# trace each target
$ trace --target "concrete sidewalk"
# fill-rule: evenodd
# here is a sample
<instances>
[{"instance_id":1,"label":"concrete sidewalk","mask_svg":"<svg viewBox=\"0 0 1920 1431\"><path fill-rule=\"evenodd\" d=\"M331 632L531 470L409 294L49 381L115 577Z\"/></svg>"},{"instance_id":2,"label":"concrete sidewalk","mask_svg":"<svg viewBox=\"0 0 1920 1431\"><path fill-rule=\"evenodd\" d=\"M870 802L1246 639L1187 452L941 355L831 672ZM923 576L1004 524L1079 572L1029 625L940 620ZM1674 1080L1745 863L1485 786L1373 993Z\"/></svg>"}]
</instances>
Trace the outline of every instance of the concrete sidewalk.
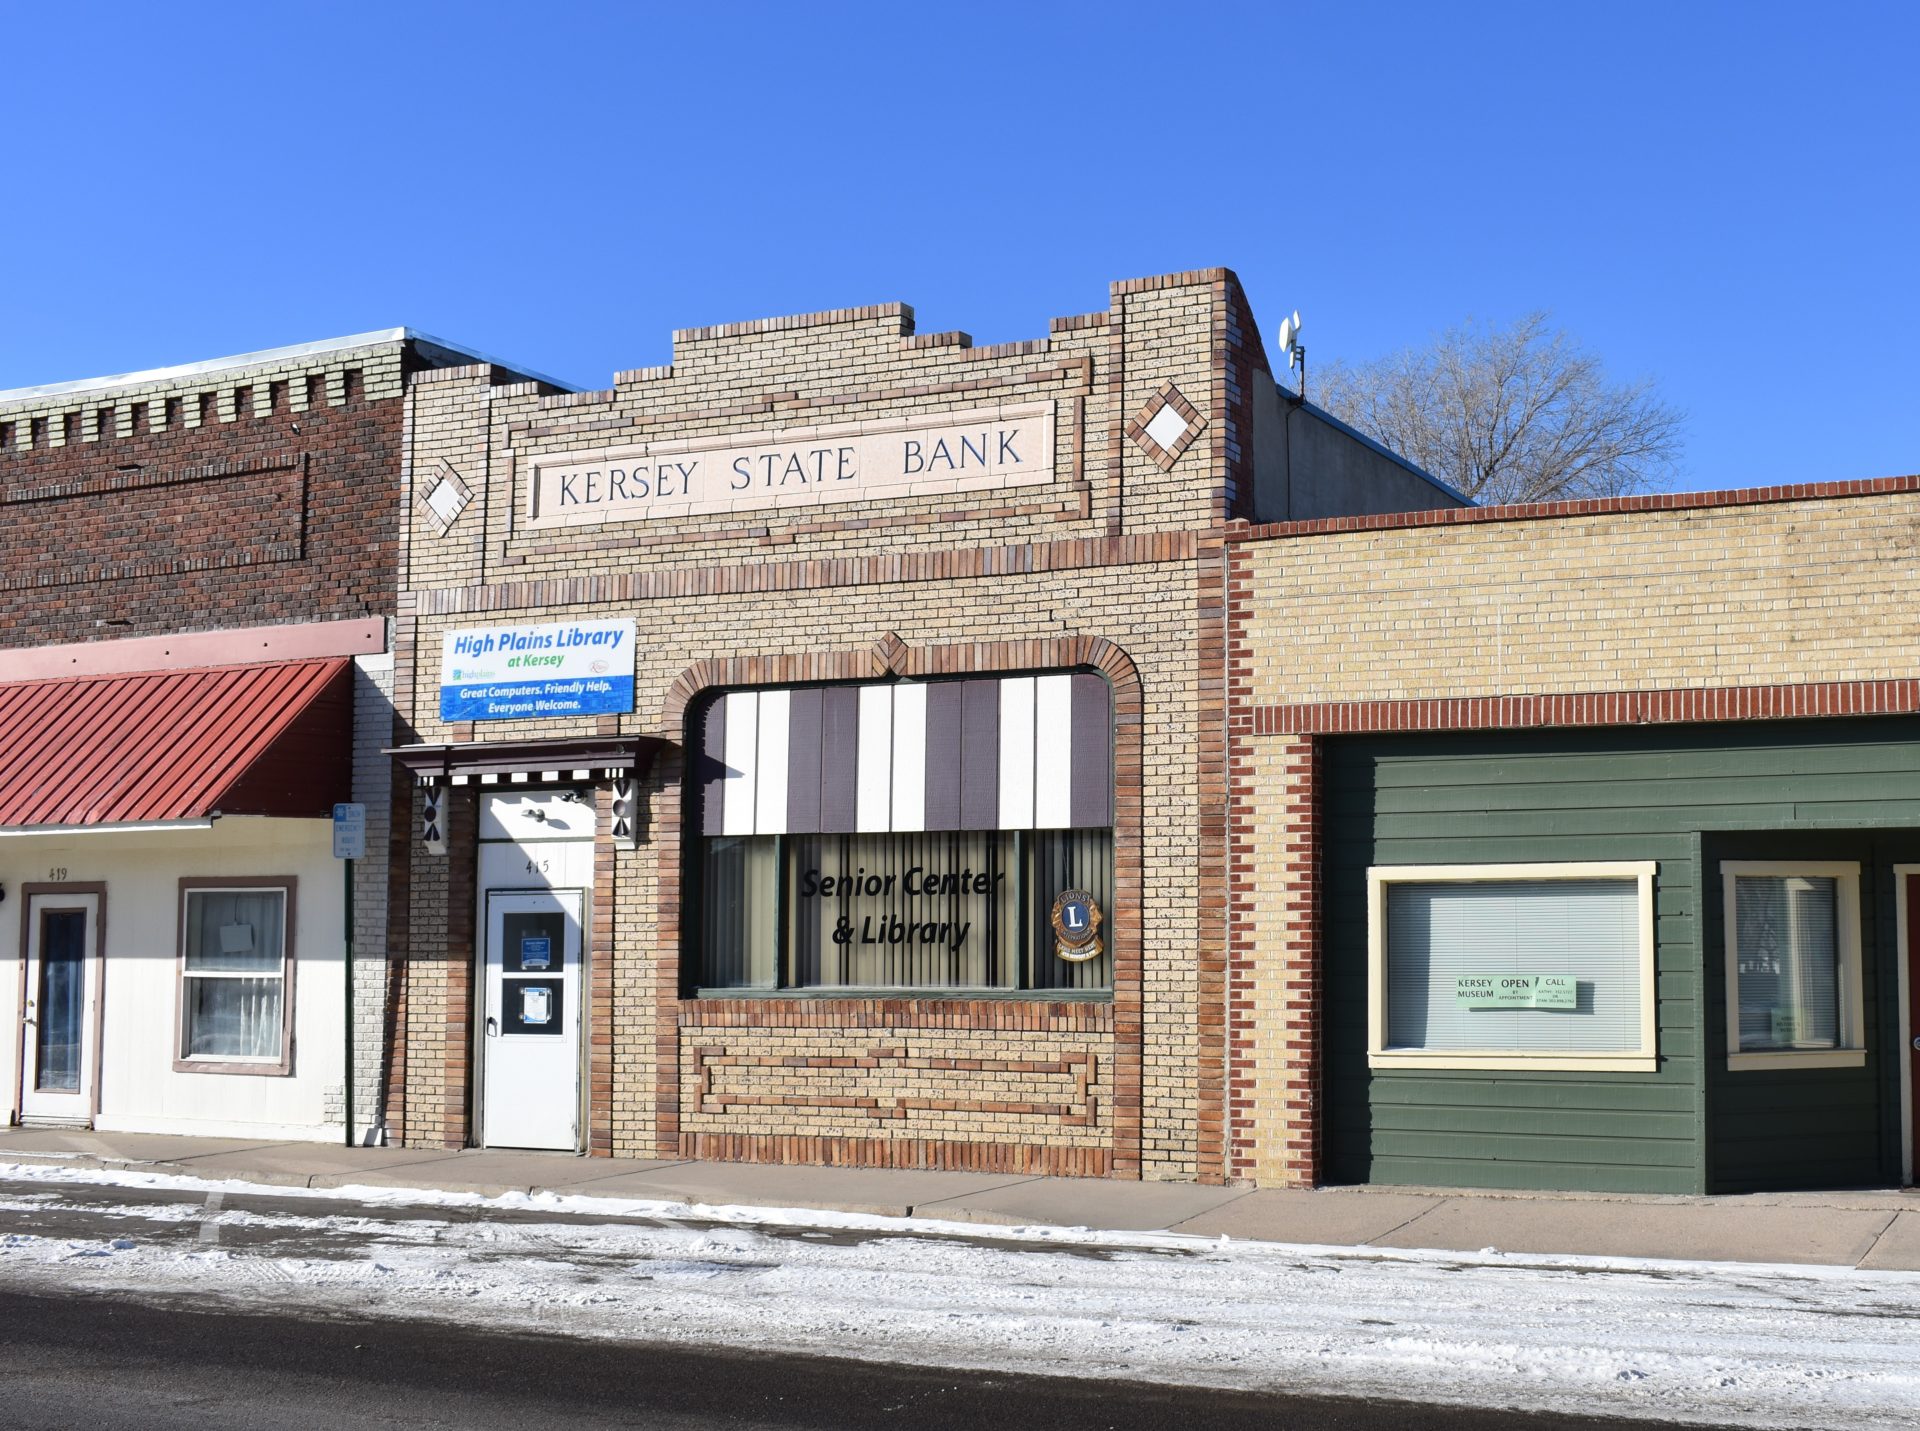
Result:
<instances>
[{"instance_id":1,"label":"concrete sidewalk","mask_svg":"<svg viewBox=\"0 0 1920 1431\"><path fill-rule=\"evenodd\" d=\"M119 1167L300 1187L383 1186L483 1193L549 1192L721 1205L803 1208L998 1225L1045 1224L1131 1231L1164 1231L1291 1243L1809 1264L1920 1271L1920 1190L1796 1193L1716 1197L1468 1192L1424 1189L1340 1188L1305 1191L985 1174L591 1158L527 1152L382 1148L38 1128L0 1128L0 1161Z\"/></svg>"}]
</instances>

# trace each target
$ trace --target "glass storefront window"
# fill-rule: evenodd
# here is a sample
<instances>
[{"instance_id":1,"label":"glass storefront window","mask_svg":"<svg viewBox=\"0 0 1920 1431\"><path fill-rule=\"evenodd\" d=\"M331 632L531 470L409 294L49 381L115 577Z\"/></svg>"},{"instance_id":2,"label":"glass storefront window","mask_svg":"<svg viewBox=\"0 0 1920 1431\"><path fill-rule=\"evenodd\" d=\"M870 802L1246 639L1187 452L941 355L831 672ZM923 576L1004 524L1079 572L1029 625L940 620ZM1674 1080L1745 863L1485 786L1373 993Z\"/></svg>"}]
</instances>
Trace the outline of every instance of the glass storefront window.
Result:
<instances>
[{"instance_id":1,"label":"glass storefront window","mask_svg":"<svg viewBox=\"0 0 1920 1431\"><path fill-rule=\"evenodd\" d=\"M1653 895L1655 861L1437 866L1377 866L1368 871L1369 987L1369 1067L1651 1072L1658 1066Z\"/></svg>"},{"instance_id":2,"label":"glass storefront window","mask_svg":"<svg viewBox=\"0 0 1920 1431\"><path fill-rule=\"evenodd\" d=\"M1840 998L1837 880L1830 877L1741 875L1735 877L1739 1047L1740 1051L1838 1047Z\"/></svg>"},{"instance_id":3,"label":"glass storefront window","mask_svg":"<svg viewBox=\"0 0 1920 1431\"><path fill-rule=\"evenodd\" d=\"M1849 862L1723 861L1722 865L1726 941L1727 1049L1730 1069L1861 1066L1865 1060L1862 977L1859 865Z\"/></svg>"},{"instance_id":4,"label":"glass storefront window","mask_svg":"<svg viewBox=\"0 0 1920 1431\"><path fill-rule=\"evenodd\" d=\"M706 838L701 882L700 919L702 982L718 988L776 988L777 844L775 837L747 837Z\"/></svg>"},{"instance_id":5,"label":"glass storefront window","mask_svg":"<svg viewBox=\"0 0 1920 1431\"><path fill-rule=\"evenodd\" d=\"M1113 984L1110 938L1102 938L1102 953L1081 963L1059 958L1050 919L1054 899L1069 888L1086 890L1105 912L1112 899L1112 841L1109 829L726 836L701 839L700 986L705 989L806 989L959 991L1106 990Z\"/></svg>"}]
</instances>

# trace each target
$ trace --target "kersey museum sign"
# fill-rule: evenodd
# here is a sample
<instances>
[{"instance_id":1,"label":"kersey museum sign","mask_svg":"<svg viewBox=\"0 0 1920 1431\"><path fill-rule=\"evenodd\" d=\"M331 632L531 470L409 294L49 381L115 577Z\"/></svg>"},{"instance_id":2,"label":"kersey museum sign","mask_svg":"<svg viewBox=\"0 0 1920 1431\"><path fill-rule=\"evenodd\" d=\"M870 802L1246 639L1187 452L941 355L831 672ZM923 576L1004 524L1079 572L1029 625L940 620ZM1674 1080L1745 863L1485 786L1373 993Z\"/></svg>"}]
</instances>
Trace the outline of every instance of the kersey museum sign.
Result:
<instances>
[{"instance_id":1,"label":"kersey museum sign","mask_svg":"<svg viewBox=\"0 0 1920 1431\"><path fill-rule=\"evenodd\" d=\"M637 521L753 509L980 490L1048 482L1053 476L1053 404L1040 402L975 410L706 438L670 440L533 457L528 468L526 526L536 528L613 521Z\"/></svg>"}]
</instances>

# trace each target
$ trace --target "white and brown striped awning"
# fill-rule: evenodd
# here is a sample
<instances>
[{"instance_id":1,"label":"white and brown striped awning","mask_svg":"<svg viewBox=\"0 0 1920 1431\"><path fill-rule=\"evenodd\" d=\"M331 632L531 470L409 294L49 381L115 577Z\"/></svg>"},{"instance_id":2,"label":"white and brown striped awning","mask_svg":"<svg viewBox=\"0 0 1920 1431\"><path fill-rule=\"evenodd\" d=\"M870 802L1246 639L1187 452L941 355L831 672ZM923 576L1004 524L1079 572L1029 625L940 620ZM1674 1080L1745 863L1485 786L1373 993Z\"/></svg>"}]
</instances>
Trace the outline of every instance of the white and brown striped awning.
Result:
<instances>
[{"instance_id":1,"label":"white and brown striped awning","mask_svg":"<svg viewBox=\"0 0 1920 1431\"><path fill-rule=\"evenodd\" d=\"M694 771L703 830L710 835L743 835L1110 827L1113 807L1112 698L1106 679L1088 671L1033 676L733 691L714 697L700 718Z\"/></svg>"}]
</instances>

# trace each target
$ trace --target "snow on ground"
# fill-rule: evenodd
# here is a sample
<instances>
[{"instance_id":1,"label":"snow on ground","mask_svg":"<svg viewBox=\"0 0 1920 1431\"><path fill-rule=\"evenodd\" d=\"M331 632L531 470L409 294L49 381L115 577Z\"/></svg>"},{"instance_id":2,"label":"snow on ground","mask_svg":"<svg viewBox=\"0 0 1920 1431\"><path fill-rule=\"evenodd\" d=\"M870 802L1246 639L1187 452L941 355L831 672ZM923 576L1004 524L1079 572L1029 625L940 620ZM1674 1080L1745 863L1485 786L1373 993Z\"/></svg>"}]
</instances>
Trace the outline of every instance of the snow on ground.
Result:
<instances>
[{"instance_id":1,"label":"snow on ground","mask_svg":"<svg viewBox=\"0 0 1920 1431\"><path fill-rule=\"evenodd\" d=\"M100 1188L85 1207L125 1220L126 1236L80 1240L0 1230L0 1281L22 1290L73 1289L362 1315L442 1319L483 1326L646 1341L725 1345L933 1365L1778 1427L1888 1428L1920 1426L1920 1274L1822 1268L1313 1247L1050 1228L1007 1229L796 1210L722 1208L556 1194L497 1196L380 1188L290 1189L131 1171L0 1164L0 1227L62 1204L61 1184ZM300 1212L218 1208L237 1195L271 1198ZM111 1189L144 1190L140 1199L114 1204Z\"/></svg>"}]
</instances>

